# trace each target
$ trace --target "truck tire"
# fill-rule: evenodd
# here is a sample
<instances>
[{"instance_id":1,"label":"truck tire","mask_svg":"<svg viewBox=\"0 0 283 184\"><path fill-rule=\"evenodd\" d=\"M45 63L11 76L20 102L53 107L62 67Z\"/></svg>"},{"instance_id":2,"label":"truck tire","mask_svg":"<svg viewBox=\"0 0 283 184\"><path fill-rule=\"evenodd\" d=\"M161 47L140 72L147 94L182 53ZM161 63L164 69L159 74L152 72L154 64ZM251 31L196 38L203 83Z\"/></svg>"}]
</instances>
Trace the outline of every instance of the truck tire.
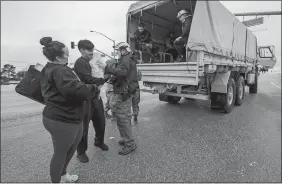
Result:
<instances>
[{"instance_id":1,"label":"truck tire","mask_svg":"<svg viewBox=\"0 0 283 184\"><path fill-rule=\"evenodd\" d=\"M177 104L181 99L181 97L169 96L167 96L168 102L168 103L173 104Z\"/></svg>"},{"instance_id":2,"label":"truck tire","mask_svg":"<svg viewBox=\"0 0 283 184\"><path fill-rule=\"evenodd\" d=\"M255 78L255 83L249 86L249 93L252 94L256 94L257 93L258 83L258 76L256 73Z\"/></svg>"},{"instance_id":3,"label":"truck tire","mask_svg":"<svg viewBox=\"0 0 283 184\"><path fill-rule=\"evenodd\" d=\"M239 76L237 80L236 87L235 105L240 106L242 104L245 94L245 82L243 76Z\"/></svg>"},{"instance_id":4,"label":"truck tire","mask_svg":"<svg viewBox=\"0 0 283 184\"><path fill-rule=\"evenodd\" d=\"M168 97L167 96L163 94L159 94L159 100L161 101L168 102Z\"/></svg>"},{"instance_id":5,"label":"truck tire","mask_svg":"<svg viewBox=\"0 0 283 184\"><path fill-rule=\"evenodd\" d=\"M227 85L227 94L222 94L222 107L225 113L229 113L231 112L233 108L235 103L236 89L236 84L234 79L230 77L230 78Z\"/></svg>"}]
</instances>

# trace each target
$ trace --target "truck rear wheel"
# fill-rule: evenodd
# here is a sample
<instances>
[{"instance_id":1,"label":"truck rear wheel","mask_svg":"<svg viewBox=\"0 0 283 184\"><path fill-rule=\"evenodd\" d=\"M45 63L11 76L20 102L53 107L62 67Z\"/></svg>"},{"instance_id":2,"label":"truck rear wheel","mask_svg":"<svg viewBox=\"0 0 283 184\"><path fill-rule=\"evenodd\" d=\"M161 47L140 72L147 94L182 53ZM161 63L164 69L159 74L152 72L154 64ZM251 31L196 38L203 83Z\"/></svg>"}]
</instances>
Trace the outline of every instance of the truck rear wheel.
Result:
<instances>
[{"instance_id":1,"label":"truck rear wheel","mask_svg":"<svg viewBox=\"0 0 283 184\"><path fill-rule=\"evenodd\" d=\"M241 106L240 105L242 104L245 94L245 82L243 76L239 76L237 80L236 87L235 105Z\"/></svg>"},{"instance_id":2,"label":"truck rear wheel","mask_svg":"<svg viewBox=\"0 0 283 184\"><path fill-rule=\"evenodd\" d=\"M231 112L233 108L235 103L236 89L236 84L234 79L232 78L230 78L228 82L227 89L227 94L222 94L222 106L225 113L229 113Z\"/></svg>"},{"instance_id":3,"label":"truck rear wheel","mask_svg":"<svg viewBox=\"0 0 283 184\"><path fill-rule=\"evenodd\" d=\"M159 94L159 100L161 101L168 102L168 100L167 96L163 94Z\"/></svg>"},{"instance_id":4,"label":"truck rear wheel","mask_svg":"<svg viewBox=\"0 0 283 184\"><path fill-rule=\"evenodd\" d=\"M181 97L169 96L167 96L168 102L168 103L173 104L177 104L181 99Z\"/></svg>"},{"instance_id":5,"label":"truck rear wheel","mask_svg":"<svg viewBox=\"0 0 283 184\"><path fill-rule=\"evenodd\" d=\"M257 92L258 84L258 76L256 73L255 78L255 83L249 86L249 93L254 94L258 93Z\"/></svg>"},{"instance_id":6,"label":"truck rear wheel","mask_svg":"<svg viewBox=\"0 0 283 184\"><path fill-rule=\"evenodd\" d=\"M221 108L221 104L222 106L221 101L221 94L219 93L211 93L211 110L217 109Z\"/></svg>"},{"instance_id":7,"label":"truck rear wheel","mask_svg":"<svg viewBox=\"0 0 283 184\"><path fill-rule=\"evenodd\" d=\"M177 104L181 99L181 97L170 96L162 94L159 94L159 100L162 101L169 102L167 103L173 104Z\"/></svg>"}]
</instances>

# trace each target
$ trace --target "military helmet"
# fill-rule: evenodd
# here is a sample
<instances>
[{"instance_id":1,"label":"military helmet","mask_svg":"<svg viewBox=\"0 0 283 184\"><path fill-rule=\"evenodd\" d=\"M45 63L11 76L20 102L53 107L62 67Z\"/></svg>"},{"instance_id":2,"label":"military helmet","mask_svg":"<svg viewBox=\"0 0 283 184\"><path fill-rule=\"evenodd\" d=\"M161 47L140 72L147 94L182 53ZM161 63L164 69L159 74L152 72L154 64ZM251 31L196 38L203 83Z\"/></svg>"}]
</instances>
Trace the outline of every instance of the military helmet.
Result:
<instances>
[{"instance_id":1,"label":"military helmet","mask_svg":"<svg viewBox=\"0 0 283 184\"><path fill-rule=\"evenodd\" d=\"M130 49L130 45L127 43L125 42L121 42L117 44L116 45L114 48L116 50L126 49L129 53L131 50Z\"/></svg>"}]
</instances>

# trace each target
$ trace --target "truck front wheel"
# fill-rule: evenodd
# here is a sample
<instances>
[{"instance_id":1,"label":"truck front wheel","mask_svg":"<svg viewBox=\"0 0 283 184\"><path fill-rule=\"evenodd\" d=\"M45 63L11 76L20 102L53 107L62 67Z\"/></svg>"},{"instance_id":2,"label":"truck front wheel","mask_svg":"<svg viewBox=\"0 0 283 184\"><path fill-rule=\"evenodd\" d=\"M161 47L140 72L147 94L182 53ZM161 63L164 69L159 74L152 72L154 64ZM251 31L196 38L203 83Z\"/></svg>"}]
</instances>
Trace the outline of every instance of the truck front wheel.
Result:
<instances>
[{"instance_id":1,"label":"truck front wheel","mask_svg":"<svg viewBox=\"0 0 283 184\"><path fill-rule=\"evenodd\" d=\"M236 90L235 105L236 105L240 106L242 103L244 98L245 92L245 82L243 76L239 76L237 80L236 86Z\"/></svg>"}]
</instances>

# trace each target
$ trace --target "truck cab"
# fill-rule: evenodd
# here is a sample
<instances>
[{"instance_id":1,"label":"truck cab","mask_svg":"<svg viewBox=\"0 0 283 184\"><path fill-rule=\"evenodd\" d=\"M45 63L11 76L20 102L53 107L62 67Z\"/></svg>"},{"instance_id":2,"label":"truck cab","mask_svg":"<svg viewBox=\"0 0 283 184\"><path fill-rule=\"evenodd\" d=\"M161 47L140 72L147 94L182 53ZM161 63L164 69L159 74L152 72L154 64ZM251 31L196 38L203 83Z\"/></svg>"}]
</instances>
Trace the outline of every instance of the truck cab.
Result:
<instances>
[{"instance_id":1,"label":"truck cab","mask_svg":"<svg viewBox=\"0 0 283 184\"><path fill-rule=\"evenodd\" d=\"M271 45L267 46L259 46L257 49L257 56L259 67L261 67L268 70L268 69L272 69L275 65L276 63L275 50L275 46Z\"/></svg>"}]
</instances>

